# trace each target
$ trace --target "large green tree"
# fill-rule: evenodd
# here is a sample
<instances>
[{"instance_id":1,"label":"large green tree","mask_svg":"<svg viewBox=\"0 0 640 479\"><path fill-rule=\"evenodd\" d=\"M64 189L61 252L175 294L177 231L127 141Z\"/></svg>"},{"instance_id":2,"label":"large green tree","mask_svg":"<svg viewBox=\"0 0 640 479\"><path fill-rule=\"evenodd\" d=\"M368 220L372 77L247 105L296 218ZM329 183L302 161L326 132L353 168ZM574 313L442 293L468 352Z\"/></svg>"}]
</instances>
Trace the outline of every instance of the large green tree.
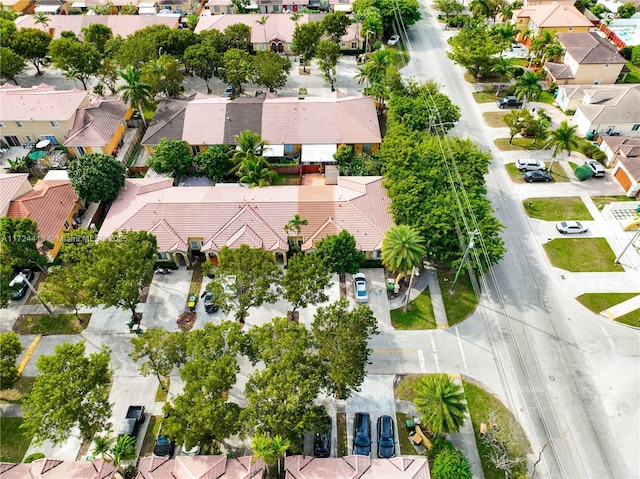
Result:
<instances>
[{"instance_id":1,"label":"large green tree","mask_svg":"<svg viewBox=\"0 0 640 479\"><path fill-rule=\"evenodd\" d=\"M207 323L203 329L190 332L187 341L187 361L179 371L184 384L183 392L164 406L164 411L168 416L163 423L163 430L170 436L190 448L199 443L205 448L215 442L220 442L238 432L240 428L239 417L241 408L236 404L226 400L223 393L231 388L236 382L236 376L239 370L238 357L246 348L247 340L238 325L229 321L224 321L218 325Z\"/></svg>"},{"instance_id":2,"label":"large green tree","mask_svg":"<svg viewBox=\"0 0 640 479\"><path fill-rule=\"evenodd\" d=\"M32 28L21 28L14 34L12 44L12 49L18 54L22 56L32 63L35 67L39 76L41 73L39 66L41 61L48 53L48 47L53 37L40 29Z\"/></svg>"},{"instance_id":3,"label":"large green tree","mask_svg":"<svg viewBox=\"0 0 640 479\"><path fill-rule=\"evenodd\" d=\"M343 12L337 11L339 12L332 12L328 13L323 17L322 22L325 32L331 41L339 45L343 36L345 35L349 26L353 21Z\"/></svg>"},{"instance_id":4,"label":"large green tree","mask_svg":"<svg viewBox=\"0 0 640 479\"><path fill-rule=\"evenodd\" d=\"M398 22L401 22L404 27L409 27L421 19L420 3L416 0L356 0L353 4L353 12L362 12L369 8L376 8L379 12L385 32L390 33L396 30Z\"/></svg>"},{"instance_id":5,"label":"large green tree","mask_svg":"<svg viewBox=\"0 0 640 479\"><path fill-rule=\"evenodd\" d=\"M254 82L258 85L266 87L271 93L284 87L287 81L291 67L291 63L288 57L280 55L269 50L257 52L254 58L255 76Z\"/></svg>"},{"instance_id":6,"label":"large green tree","mask_svg":"<svg viewBox=\"0 0 640 479\"><path fill-rule=\"evenodd\" d=\"M322 363L324 376L324 386L328 393L341 400L347 399L354 391L358 391L366 375L366 368L372 350L368 346L368 342L372 335L378 334L377 321L371 309L367 306L362 304L353 310L349 310L349 302L343 298L327 307L319 307L314 317L312 328L313 342L317 350L318 357Z\"/></svg>"},{"instance_id":7,"label":"large green tree","mask_svg":"<svg viewBox=\"0 0 640 479\"><path fill-rule=\"evenodd\" d=\"M365 258L365 254L356 249L356 242L354 237L346 230L342 230L338 235L330 235L319 241L316 247L316 254L321 257L328 266L332 272L339 274L349 273L353 274L359 271L360 264Z\"/></svg>"},{"instance_id":8,"label":"large green tree","mask_svg":"<svg viewBox=\"0 0 640 479\"><path fill-rule=\"evenodd\" d=\"M251 48L251 30L249 26L242 23L236 23L225 28L224 33L224 46L226 50L237 49L249 52Z\"/></svg>"},{"instance_id":9,"label":"large green tree","mask_svg":"<svg viewBox=\"0 0 640 479\"><path fill-rule=\"evenodd\" d=\"M427 427L432 433L439 435L453 434L459 431L465 421L467 409L464 393L462 387L454 382L449 376L443 373L425 375L417 381L415 389L415 402L417 410L422 416L421 423Z\"/></svg>"},{"instance_id":10,"label":"large green tree","mask_svg":"<svg viewBox=\"0 0 640 479\"><path fill-rule=\"evenodd\" d=\"M62 37L51 42L49 46L49 50L54 66L62 70L67 78L80 81L86 91L88 80L97 73L101 66L102 56L98 49L92 43L86 42L82 42L72 39Z\"/></svg>"},{"instance_id":11,"label":"large green tree","mask_svg":"<svg viewBox=\"0 0 640 479\"><path fill-rule=\"evenodd\" d=\"M108 202L114 200L118 195L119 189L124 186L124 182L126 170L123 164L111 156L98 153L91 153L78 158L71 162L68 169L69 179L73 188L78 196L90 202L97 203L103 201Z\"/></svg>"},{"instance_id":12,"label":"large green tree","mask_svg":"<svg viewBox=\"0 0 640 479\"><path fill-rule=\"evenodd\" d=\"M163 93L169 98L178 96L181 91L181 84L183 76L179 69L179 64L171 55L163 54L157 59L151 60L142 67L142 80L150 86L154 94Z\"/></svg>"},{"instance_id":13,"label":"large green tree","mask_svg":"<svg viewBox=\"0 0 640 479\"><path fill-rule=\"evenodd\" d=\"M318 21L311 21L304 24L296 24L293 35L292 46L292 50L296 55L300 55L303 60L303 71L306 71L306 65L315 53L316 49L324 30L322 23Z\"/></svg>"},{"instance_id":14,"label":"large green tree","mask_svg":"<svg viewBox=\"0 0 640 479\"><path fill-rule=\"evenodd\" d=\"M187 142L183 140L170 140L167 138L162 138L159 142L153 149L153 154L148 160L148 165L155 171L159 173L170 173L173 178L179 178L185 175L193 165L194 160Z\"/></svg>"},{"instance_id":15,"label":"large green tree","mask_svg":"<svg viewBox=\"0 0 640 479\"><path fill-rule=\"evenodd\" d=\"M220 181L226 176L233 164L231 160L230 156L234 150L233 146L225 145L211 145L206 150L198 153L194 159L195 164L197 164L199 171L209 178Z\"/></svg>"},{"instance_id":16,"label":"large green tree","mask_svg":"<svg viewBox=\"0 0 640 479\"><path fill-rule=\"evenodd\" d=\"M9 296L10 289L9 285L14 274L14 269L9 263L3 262L7 259L3 258L0 262L0 308L4 308L8 305L10 297Z\"/></svg>"},{"instance_id":17,"label":"large green tree","mask_svg":"<svg viewBox=\"0 0 640 479\"><path fill-rule=\"evenodd\" d=\"M222 57L215 48L207 44L202 43L189 46L185 51L183 60L186 66L197 76L205 81L208 93L211 93L209 82L223 66Z\"/></svg>"},{"instance_id":18,"label":"large green tree","mask_svg":"<svg viewBox=\"0 0 640 479\"><path fill-rule=\"evenodd\" d=\"M566 151L568 156L570 156L572 150L577 150L579 146L579 137L577 133L577 125L569 125L568 120L563 120L557 128L548 132L548 139L545 148L553 148L552 156L554 160L559 153Z\"/></svg>"},{"instance_id":19,"label":"large green tree","mask_svg":"<svg viewBox=\"0 0 640 479\"><path fill-rule=\"evenodd\" d=\"M314 254L305 254L298 252L289 259L287 269L281 281L281 285L286 299L291 302L292 310L294 312L300 307L305 308L310 304L314 305L325 302L329 299L324 291L331 286L331 278L329 269L321 258Z\"/></svg>"},{"instance_id":20,"label":"large green tree","mask_svg":"<svg viewBox=\"0 0 640 479\"><path fill-rule=\"evenodd\" d=\"M107 42L113 38L112 30L106 25L99 23L92 23L82 29L83 37L83 41L91 44L99 51L101 55L104 55Z\"/></svg>"},{"instance_id":21,"label":"large green tree","mask_svg":"<svg viewBox=\"0 0 640 479\"><path fill-rule=\"evenodd\" d=\"M464 8L463 2L459 0L435 0L434 4L438 10L444 13L447 18L452 15L458 14L462 12Z\"/></svg>"},{"instance_id":22,"label":"large green tree","mask_svg":"<svg viewBox=\"0 0 640 479\"><path fill-rule=\"evenodd\" d=\"M186 361L186 336L184 332L173 332L167 331L161 328L148 328L143 333L132 338L131 341L134 347L129 356L136 362L143 360L140 366L140 371L143 376L156 375L162 389L167 390L165 378L169 376L174 367L179 367Z\"/></svg>"},{"instance_id":23,"label":"large green tree","mask_svg":"<svg viewBox=\"0 0 640 479\"><path fill-rule=\"evenodd\" d=\"M253 57L247 51L234 48L225 52L223 58L223 68L221 72L222 78L239 92L243 92L242 85L253 80L254 73L254 68Z\"/></svg>"},{"instance_id":24,"label":"large green tree","mask_svg":"<svg viewBox=\"0 0 640 479\"><path fill-rule=\"evenodd\" d=\"M19 378L18 370L16 366L16 361L18 357L24 349L21 344L18 335L13 331L0 332L0 389L10 389L16 383Z\"/></svg>"},{"instance_id":25,"label":"large green tree","mask_svg":"<svg viewBox=\"0 0 640 479\"><path fill-rule=\"evenodd\" d=\"M17 30L16 26L14 21L4 18L0 18L0 46L5 48L11 47L14 36Z\"/></svg>"},{"instance_id":26,"label":"large green tree","mask_svg":"<svg viewBox=\"0 0 640 479\"><path fill-rule=\"evenodd\" d=\"M70 437L74 427L78 427L82 441L88 441L97 433L108 428L111 406L107 399L113 373L110 367L110 349L105 346L98 352L85 356L85 340L74 344L66 343L56 346L53 356L43 355L37 358L37 365L39 372L32 389L22 405L24 421L21 427L38 442L49 440L57 444L62 443Z\"/></svg>"},{"instance_id":27,"label":"large green tree","mask_svg":"<svg viewBox=\"0 0 640 479\"><path fill-rule=\"evenodd\" d=\"M126 37L126 39L118 42L118 46L115 50L114 54L116 59L122 68L141 69L145 63L158 58L161 47L166 43L166 39L172 30L166 24L149 26L137 31ZM108 42L105 48L109 50L110 44L115 43L113 40Z\"/></svg>"},{"instance_id":28,"label":"large green tree","mask_svg":"<svg viewBox=\"0 0 640 479\"><path fill-rule=\"evenodd\" d=\"M48 262L48 259L45 253L52 245L54 238L41 238L38 229L36 222L28 218L21 219L17 218L0 217L0 263L9 265L15 268L36 265L43 271Z\"/></svg>"},{"instance_id":29,"label":"large green tree","mask_svg":"<svg viewBox=\"0 0 640 479\"><path fill-rule=\"evenodd\" d=\"M19 55L9 48L0 46L0 77L5 78L8 80L13 81L17 86L17 82L14 77L18 75L26 68L26 62L25 58Z\"/></svg>"},{"instance_id":30,"label":"large green tree","mask_svg":"<svg viewBox=\"0 0 640 479\"><path fill-rule=\"evenodd\" d=\"M321 40L317 47L316 56L319 68L323 73L324 78L331 84L331 91L335 91L335 87L336 77L335 70L340 54L340 45L330 40Z\"/></svg>"},{"instance_id":31,"label":"large green tree","mask_svg":"<svg viewBox=\"0 0 640 479\"><path fill-rule=\"evenodd\" d=\"M470 22L470 24L466 25L459 31L457 35L447 40L452 49L446 54L449 58L467 70L469 74L476 78L482 78L487 76L491 71L496 61L496 55L500 53L503 49L503 45L492 34L489 27L485 24L481 22Z\"/></svg>"},{"instance_id":32,"label":"large green tree","mask_svg":"<svg viewBox=\"0 0 640 479\"><path fill-rule=\"evenodd\" d=\"M264 303L275 303L279 297L278 286L282 273L276 262L273 253L260 249L253 249L243 243L239 248L234 249L224 246L220 252L218 266L215 270L216 277L207 285L206 289L213 293L221 310L228 314L232 309L237 320L243 322L248 315L249 308L259 306Z\"/></svg>"}]
</instances>

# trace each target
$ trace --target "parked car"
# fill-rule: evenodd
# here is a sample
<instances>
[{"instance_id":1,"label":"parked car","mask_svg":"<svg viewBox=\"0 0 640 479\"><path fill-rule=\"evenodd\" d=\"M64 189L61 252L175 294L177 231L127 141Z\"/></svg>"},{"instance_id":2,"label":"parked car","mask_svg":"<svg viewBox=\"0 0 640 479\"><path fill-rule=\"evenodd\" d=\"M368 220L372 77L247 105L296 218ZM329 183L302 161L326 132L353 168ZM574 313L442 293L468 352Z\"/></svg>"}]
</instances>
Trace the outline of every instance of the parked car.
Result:
<instances>
[{"instance_id":1,"label":"parked car","mask_svg":"<svg viewBox=\"0 0 640 479\"><path fill-rule=\"evenodd\" d=\"M222 98L229 98L233 99L237 97L235 88L231 85L228 85L225 90L225 91L222 96L224 97Z\"/></svg>"},{"instance_id":2,"label":"parked car","mask_svg":"<svg viewBox=\"0 0 640 479\"><path fill-rule=\"evenodd\" d=\"M34 277L34 273L28 269L23 269L9 282L9 298L12 300L20 300L25 296L28 289L27 281L32 281Z\"/></svg>"},{"instance_id":3,"label":"parked car","mask_svg":"<svg viewBox=\"0 0 640 479\"><path fill-rule=\"evenodd\" d=\"M518 159L515 163L516 168L521 171L546 170L546 166L544 162L534 159Z\"/></svg>"},{"instance_id":4,"label":"parked car","mask_svg":"<svg viewBox=\"0 0 640 479\"><path fill-rule=\"evenodd\" d=\"M560 233L565 234L579 234L583 233L587 231L587 227L586 227L581 223L577 221L563 221L556 224L556 228Z\"/></svg>"},{"instance_id":5,"label":"parked car","mask_svg":"<svg viewBox=\"0 0 640 479\"><path fill-rule=\"evenodd\" d=\"M378 418L377 423L378 456L381 458L392 458L395 454L395 438L394 421L389 415L383 415Z\"/></svg>"},{"instance_id":6,"label":"parked car","mask_svg":"<svg viewBox=\"0 0 640 479\"><path fill-rule=\"evenodd\" d=\"M214 313L218 310L218 306L215 302L213 296L214 295L210 292L208 291L204 293L204 302L205 312L210 313Z\"/></svg>"},{"instance_id":7,"label":"parked car","mask_svg":"<svg viewBox=\"0 0 640 479\"><path fill-rule=\"evenodd\" d=\"M121 424L118 435L121 436L127 435L133 437L137 436L137 431L139 426L144 423L145 417L144 415L145 407L140 405L141 406L129 406L126 415Z\"/></svg>"},{"instance_id":8,"label":"parked car","mask_svg":"<svg viewBox=\"0 0 640 479\"><path fill-rule=\"evenodd\" d=\"M323 458L330 457L331 445L332 422L330 416L325 416L321 426L317 432L316 430L314 441L314 450L313 452L315 457Z\"/></svg>"},{"instance_id":9,"label":"parked car","mask_svg":"<svg viewBox=\"0 0 640 479\"><path fill-rule=\"evenodd\" d=\"M598 161L591 159L584 162L585 165L589 167L593 172L593 176L596 177L604 177L606 173L606 170Z\"/></svg>"},{"instance_id":10,"label":"parked car","mask_svg":"<svg viewBox=\"0 0 640 479\"><path fill-rule=\"evenodd\" d=\"M192 448L188 449L187 448L185 443L183 443L181 448L181 452L180 455L185 456L195 456L200 454L201 448L199 444L195 444Z\"/></svg>"},{"instance_id":11,"label":"parked car","mask_svg":"<svg viewBox=\"0 0 640 479\"><path fill-rule=\"evenodd\" d=\"M358 273L353 276L354 285L355 297L356 302L360 302L363 303L368 302L368 294L367 289L366 278L363 273Z\"/></svg>"},{"instance_id":12,"label":"parked car","mask_svg":"<svg viewBox=\"0 0 640 479\"><path fill-rule=\"evenodd\" d=\"M371 452L371 422L370 415L367 413L357 412L354 417L353 450L353 454L359 455L370 456Z\"/></svg>"},{"instance_id":13,"label":"parked car","mask_svg":"<svg viewBox=\"0 0 640 479\"><path fill-rule=\"evenodd\" d=\"M162 425L161 425L158 432L155 443L153 451L153 455L159 457L170 458L173 456L175 448L175 441L170 439L169 436L165 435L162 430Z\"/></svg>"},{"instance_id":14,"label":"parked car","mask_svg":"<svg viewBox=\"0 0 640 479\"><path fill-rule=\"evenodd\" d=\"M552 180L552 177L550 173L546 171L527 171L522 174L524 181L529 182L536 182L541 181L548 182Z\"/></svg>"},{"instance_id":15,"label":"parked car","mask_svg":"<svg viewBox=\"0 0 640 479\"><path fill-rule=\"evenodd\" d=\"M400 40L400 36L398 34L394 34L388 39L387 44L387 45L392 46L396 45L399 41Z\"/></svg>"},{"instance_id":16,"label":"parked car","mask_svg":"<svg viewBox=\"0 0 640 479\"><path fill-rule=\"evenodd\" d=\"M497 106L502 109L507 108L520 108L523 106L523 102L519 100L514 96L509 96L496 100Z\"/></svg>"}]
</instances>

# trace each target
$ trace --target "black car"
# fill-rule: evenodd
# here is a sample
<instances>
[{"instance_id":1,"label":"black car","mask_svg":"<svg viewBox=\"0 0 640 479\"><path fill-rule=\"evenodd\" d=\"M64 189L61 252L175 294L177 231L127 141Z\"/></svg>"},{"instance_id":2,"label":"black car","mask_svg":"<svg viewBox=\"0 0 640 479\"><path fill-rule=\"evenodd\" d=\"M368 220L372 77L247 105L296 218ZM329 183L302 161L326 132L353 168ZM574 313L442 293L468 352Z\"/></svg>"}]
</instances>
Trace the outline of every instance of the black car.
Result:
<instances>
[{"instance_id":1,"label":"black car","mask_svg":"<svg viewBox=\"0 0 640 479\"><path fill-rule=\"evenodd\" d=\"M507 97L496 100L497 106L502 109L507 108L520 108L523 106L523 102L518 100L516 96L507 96Z\"/></svg>"},{"instance_id":2,"label":"black car","mask_svg":"<svg viewBox=\"0 0 640 479\"><path fill-rule=\"evenodd\" d=\"M231 85L228 85L225 90L225 91L222 96L225 98L229 98L233 99L237 97L235 88Z\"/></svg>"},{"instance_id":3,"label":"black car","mask_svg":"<svg viewBox=\"0 0 640 479\"><path fill-rule=\"evenodd\" d=\"M159 457L171 458L173 456L175 448L175 441L171 440L168 436L163 434L162 427L161 426L157 435L153 451L153 455Z\"/></svg>"},{"instance_id":4,"label":"black car","mask_svg":"<svg viewBox=\"0 0 640 479\"><path fill-rule=\"evenodd\" d=\"M370 456L371 452L371 421L369 413L362 413L360 412L355 414L354 421L354 425L353 454L359 455Z\"/></svg>"},{"instance_id":5,"label":"black car","mask_svg":"<svg viewBox=\"0 0 640 479\"><path fill-rule=\"evenodd\" d=\"M528 171L522 174L524 181L529 182L533 182L542 181L547 182L551 181L552 177L550 173L546 171Z\"/></svg>"},{"instance_id":6,"label":"black car","mask_svg":"<svg viewBox=\"0 0 640 479\"><path fill-rule=\"evenodd\" d=\"M213 295L211 292L206 292L204 296L204 303L205 311L208 313L215 313L218 309L218 305L214 302Z\"/></svg>"},{"instance_id":7,"label":"black car","mask_svg":"<svg viewBox=\"0 0 640 479\"><path fill-rule=\"evenodd\" d=\"M25 281L25 278L30 282L34 279L34 274L31 270L27 269L22 269L11 281L9 284L9 295L10 299L15 300L20 300L25 296L28 289L27 281Z\"/></svg>"},{"instance_id":8,"label":"black car","mask_svg":"<svg viewBox=\"0 0 640 479\"><path fill-rule=\"evenodd\" d=\"M383 458L392 458L395 454L395 442L394 421L389 415L383 415L378 418L377 425L378 457Z\"/></svg>"},{"instance_id":9,"label":"black car","mask_svg":"<svg viewBox=\"0 0 640 479\"><path fill-rule=\"evenodd\" d=\"M325 416L322 424L318 431L316 431L314 441L314 457L325 458L330 456L331 446L331 442L332 422L330 416Z\"/></svg>"}]
</instances>

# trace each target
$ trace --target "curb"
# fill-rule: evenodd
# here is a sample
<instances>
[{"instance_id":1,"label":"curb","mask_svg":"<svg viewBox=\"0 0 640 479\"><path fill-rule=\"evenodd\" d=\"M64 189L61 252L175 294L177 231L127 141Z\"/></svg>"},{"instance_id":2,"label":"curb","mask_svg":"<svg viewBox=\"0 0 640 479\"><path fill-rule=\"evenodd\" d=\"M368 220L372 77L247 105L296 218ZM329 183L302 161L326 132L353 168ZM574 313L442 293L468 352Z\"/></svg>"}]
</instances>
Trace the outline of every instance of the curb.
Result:
<instances>
[{"instance_id":1,"label":"curb","mask_svg":"<svg viewBox=\"0 0 640 479\"><path fill-rule=\"evenodd\" d=\"M25 354L18 367L18 374L22 374L23 371L39 343L41 339L42 335L38 334L33 340L27 349Z\"/></svg>"}]
</instances>

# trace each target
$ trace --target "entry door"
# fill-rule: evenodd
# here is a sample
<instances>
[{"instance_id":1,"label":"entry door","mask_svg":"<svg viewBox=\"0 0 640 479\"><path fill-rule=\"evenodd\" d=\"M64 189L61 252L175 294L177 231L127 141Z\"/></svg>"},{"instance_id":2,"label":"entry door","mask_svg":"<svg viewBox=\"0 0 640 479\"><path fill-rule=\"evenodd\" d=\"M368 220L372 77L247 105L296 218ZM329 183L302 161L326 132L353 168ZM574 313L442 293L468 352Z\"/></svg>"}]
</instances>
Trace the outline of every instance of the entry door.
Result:
<instances>
[{"instance_id":1,"label":"entry door","mask_svg":"<svg viewBox=\"0 0 640 479\"><path fill-rule=\"evenodd\" d=\"M4 135L3 140L9 147L17 147L21 146L21 144L17 136L5 136Z\"/></svg>"}]
</instances>

